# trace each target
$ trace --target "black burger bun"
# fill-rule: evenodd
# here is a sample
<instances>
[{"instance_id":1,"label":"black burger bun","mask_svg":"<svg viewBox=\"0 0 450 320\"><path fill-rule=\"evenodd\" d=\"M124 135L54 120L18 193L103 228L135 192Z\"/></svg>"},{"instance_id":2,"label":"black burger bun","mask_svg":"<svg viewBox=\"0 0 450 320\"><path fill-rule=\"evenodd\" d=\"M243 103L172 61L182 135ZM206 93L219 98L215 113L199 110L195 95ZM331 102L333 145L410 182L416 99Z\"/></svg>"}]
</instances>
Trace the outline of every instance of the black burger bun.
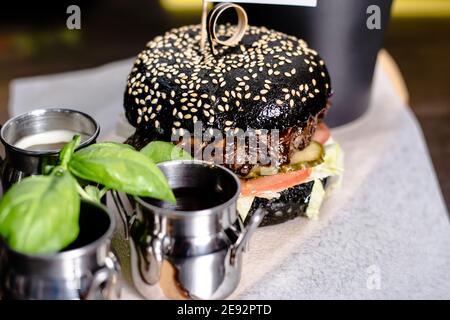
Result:
<instances>
[{"instance_id":1,"label":"black burger bun","mask_svg":"<svg viewBox=\"0 0 450 320\"><path fill-rule=\"evenodd\" d=\"M310 117L314 117L325 107L331 91L329 74L324 63L315 50L311 49L303 40L263 27L248 27L245 35L239 44L233 47L216 46L215 55L208 45L203 53L200 49L200 25L193 25L171 30L149 42L144 50L138 55L128 79L124 99L124 106L127 119L132 125L152 139L168 139L175 130L182 128L193 132L196 121L201 121L205 129L214 128L224 131L234 128L247 129L284 129L298 126L302 127ZM234 32L234 27L221 25L218 30L218 35L229 36Z\"/></svg>"},{"instance_id":2,"label":"black burger bun","mask_svg":"<svg viewBox=\"0 0 450 320\"><path fill-rule=\"evenodd\" d=\"M246 225L254 213L259 209L263 209L267 212L264 217L260 225L260 227L278 224L294 219L300 216L305 216L310 200L312 189L315 183L321 183L324 189L327 187L327 177L316 182L312 181L291 187L280 192L280 197L269 199L256 197L253 201L249 211L244 221Z\"/></svg>"}]
</instances>

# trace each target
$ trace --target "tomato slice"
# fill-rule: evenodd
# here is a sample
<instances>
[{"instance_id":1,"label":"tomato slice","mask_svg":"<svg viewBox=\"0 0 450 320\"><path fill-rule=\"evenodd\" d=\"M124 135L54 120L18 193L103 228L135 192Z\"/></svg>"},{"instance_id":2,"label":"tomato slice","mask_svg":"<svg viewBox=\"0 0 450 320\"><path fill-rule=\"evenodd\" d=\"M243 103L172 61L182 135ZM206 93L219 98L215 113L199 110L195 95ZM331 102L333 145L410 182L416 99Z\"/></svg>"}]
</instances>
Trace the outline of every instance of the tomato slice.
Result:
<instances>
[{"instance_id":1,"label":"tomato slice","mask_svg":"<svg viewBox=\"0 0 450 320\"><path fill-rule=\"evenodd\" d=\"M294 186L300 184L304 181L310 176L311 172L311 168L304 169L286 173L280 173L275 175L262 177L246 180L241 180L241 196L257 196L262 194L266 192L275 192L283 190Z\"/></svg>"},{"instance_id":2,"label":"tomato slice","mask_svg":"<svg viewBox=\"0 0 450 320\"><path fill-rule=\"evenodd\" d=\"M330 137L330 131L326 124L325 125L322 121L321 123L319 123L317 127L314 135L312 139L313 140L318 142L322 144L325 144L326 142Z\"/></svg>"},{"instance_id":3,"label":"tomato slice","mask_svg":"<svg viewBox=\"0 0 450 320\"><path fill-rule=\"evenodd\" d=\"M241 180L241 196L257 196L269 192L277 192L297 185L307 180L311 173L312 167L287 173L279 173L275 175L256 178L245 180ZM318 124L318 126L312 140L316 141L324 145L330 137L330 129L322 122Z\"/></svg>"}]
</instances>

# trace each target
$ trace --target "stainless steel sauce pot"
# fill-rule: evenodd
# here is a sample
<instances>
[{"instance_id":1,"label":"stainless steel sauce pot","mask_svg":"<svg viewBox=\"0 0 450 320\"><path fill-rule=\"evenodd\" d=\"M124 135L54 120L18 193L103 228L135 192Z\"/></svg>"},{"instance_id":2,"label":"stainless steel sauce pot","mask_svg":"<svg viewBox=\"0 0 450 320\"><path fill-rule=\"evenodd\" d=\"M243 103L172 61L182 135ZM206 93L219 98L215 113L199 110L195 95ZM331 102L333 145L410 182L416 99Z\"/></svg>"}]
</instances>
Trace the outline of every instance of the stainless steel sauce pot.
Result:
<instances>
[{"instance_id":1,"label":"stainless steel sauce pot","mask_svg":"<svg viewBox=\"0 0 450 320\"><path fill-rule=\"evenodd\" d=\"M56 108L34 110L17 116L10 119L1 127L0 134L0 140L4 146L5 150L5 159L0 159L0 174L4 192L13 184L28 176L42 173L45 166L55 164L58 159L59 150L51 151L35 151L22 149L15 146L18 140L26 136L45 132L53 130L70 130L81 134L86 137L80 144L80 148L95 143L100 130L99 126L93 118L82 112L75 110Z\"/></svg>"},{"instance_id":2,"label":"stainless steel sauce pot","mask_svg":"<svg viewBox=\"0 0 450 320\"><path fill-rule=\"evenodd\" d=\"M119 266L110 249L110 239L115 226L114 218L103 205L82 201L80 215L80 234L77 240L62 252L50 255L31 255L20 253L11 249L4 243L0 243L0 296L5 299L36 300L101 299L113 299L119 296L118 286Z\"/></svg>"},{"instance_id":3,"label":"stainless steel sauce pot","mask_svg":"<svg viewBox=\"0 0 450 320\"><path fill-rule=\"evenodd\" d=\"M181 208L172 208L163 206L152 200L135 197L134 212L127 212L117 192L113 197L129 232L129 238L131 254L131 269L133 282L139 292L148 299L163 294L170 299L222 299L230 295L237 288L241 275L242 253L251 236L263 218L265 212L259 211L253 215L249 224L244 227L236 209L237 199L240 193L240 183L238 178L226 168L199 161L182 161L161 162L158 166L166 176L170 185L175 191L184 188L190 188L209 191L203 196L220 195L222 201L215 205L197 210L186 211Z\"/></svg>"}]
</instances>

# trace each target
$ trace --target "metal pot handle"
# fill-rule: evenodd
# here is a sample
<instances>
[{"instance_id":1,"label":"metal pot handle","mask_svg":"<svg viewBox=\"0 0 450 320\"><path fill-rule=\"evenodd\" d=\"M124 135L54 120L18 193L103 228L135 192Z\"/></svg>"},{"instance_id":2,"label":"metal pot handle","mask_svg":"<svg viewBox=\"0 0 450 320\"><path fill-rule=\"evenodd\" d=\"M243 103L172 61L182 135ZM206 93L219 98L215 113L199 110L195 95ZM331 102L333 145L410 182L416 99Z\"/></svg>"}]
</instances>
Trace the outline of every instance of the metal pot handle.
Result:
<instances>
[{"instance_id":1,"label":"metal pot handle","mask_svg":"<svg viewBox=\"0 0 450 320\"><path fill-rule=\"evenodd\" d=\"M99 270L93 275L93 279L90 287L83 299L87 300L91 300L96 299L96 292L100 289L102 289L102 295L108 300L114 300L120 298L120 288L118 284L120 271L120 266L114 254L110 252L105 260L105 266Z\"/></svg>"},{"instance_id":2,"label":"metal pot handle","mask_svg":"<svg viewBox=\"0 0 450 320\"><path fill-rule=\"evenodd\" d=\"M264 217L267 213L267 210L260 208L258 208L254 213L250 219L248 224L240 234L238 238L232 248L231 253L231 262L234 263L236 256L239 254L240 250L246 250L246 247L250 239L262 221Z\"/></svg>"}]
</instances>

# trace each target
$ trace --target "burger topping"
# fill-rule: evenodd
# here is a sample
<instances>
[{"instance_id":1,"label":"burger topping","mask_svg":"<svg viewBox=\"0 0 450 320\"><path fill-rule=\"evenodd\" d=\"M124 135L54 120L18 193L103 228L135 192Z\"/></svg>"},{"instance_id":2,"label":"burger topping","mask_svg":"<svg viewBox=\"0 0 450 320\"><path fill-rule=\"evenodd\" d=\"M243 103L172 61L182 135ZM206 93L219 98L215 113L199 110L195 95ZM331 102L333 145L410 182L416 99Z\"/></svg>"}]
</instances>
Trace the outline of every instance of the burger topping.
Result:
<instances>
[{"instance_id":1,"label":"burger topping","mask_svg":"<svg viewBox=\"0 0 450 320\"><path fill-rule=\"evenodd\" d=\"M249 155L252 151L256 151L260 157L266 157L252 162L235 161L230 164L223 164L240 176L246 179L254 178L263 175L268 175L277 173L282 166L292 163L290 159L293 155L307 147L313 139L319 138L320 142L325 138L329 137L329 133L323 132L316 138L312 136L315 135L318 120L318 116L308 118L303 126L292 127L280 132L279 137L279 142L277 147L269 145L258 144L257 150L246 150ZM264 159L273 159L275 155L276 163L272 163L268 166L264 166ZM319 130L326 131L330 131L324 124ZM235 153L239 153L237 149L227 148ZM262 155L260 150L267 150L267 154ZM271 139L270 133L266 140L270 143ZM233 158L235 157L232 153L225 156ZM326 106L323 110L326 110Z\"/></svg>"},{"instance_id":2,"label":"burger topping","mask_svg":"<svg viewBox=\"0 0 450 320\"><path fill-rule=\"evenodd\" d=\"M302 136L304 137L303 142L314 140L306 146L298 145L296 149L292 145L296 142L293 142L295 135L300 136L299 132L310 131L310 126L303 130L290 130L296 133L290 135L290 140L286 139L286 134L283 139L287 140L287 144L291 148L284 147L284 150L290 150L290 154L282 157L280 167L255 165L251 167L250 172L246 175L240 175L245 179L250 179L257 178L261 176L272 175L282 172L285 173L319 165L323 162L325 151L323 146L330 137L330 132L328 127L322 123L318 123L314 136L309 135L309 137L305 134ZM230 168L235 170L236 165ZM242 173L242 169L241 171L238 173Z\"/></svg>"},{"instance_id":3,"label":"burger topping","mask_svg":"<svg viewBox=\"0 0 450 320\"><path fill-rule=\"evenodd\" d=\"M238 200L238 210L242 219L245 220L248 213L254 212L255 208L261 205L265 206L269 203L273 203L272 209L276 215L270 215L272 219L277 219L276 213L280 212L279 220L285 219L282 217L289 216L293 217L297 216L292 211L292 206L287 212L283 209L288 202L294 199L299 199L295 195L292 199L290 196L286 197L286 194L290 194L290 190L304 190L305 194L301 198L307 201L307 209L299 209L308 217L312 219L317 218L322 201L323 202L324 196L340 185L343 168L343 155L340 146L330 137L323 145L325 151L324 162L314 167L310 168L311 172L307 178L303 180L297 185L281 190L272 189L280 175L276 175L272 177L274 182L272 186L268 185L266 190L260 190L252 195L245 196L241 195ZM255 184L262 178L244 181L243 185L248 186L247 181L254 181ZM326 192L322 182L326 180ZM266 225L263 221L262 225Z\"/></svg>"},{"instance_id":4,"label":"burger topping","mask_svg":"<svg viewBox=\"0 0 450 320\"><path fill-rule=\"evenodd\" d=\"M324 144L329 140L330 136L330 131L326 124L322 122L319 122L319 123L312 139L313 140L318 142L322 144Z\"/></svg>"},{"instance_id":5,"label":"burger topping","mask_svg":"<svg viewBox=\"0 0 450 320\"><path fill-rule=\"evenodd\" d=\"M318 179L322 179L330 176L341 175L343 166L342 152L338 144L334 142L332 138L328 138L324 144L320 144L314 140L311 144L310 150L302 150L306 153L299 158L306 159L307 153L313 154L313 149L323 151L321 163L310 167L303 167L300 165L297 170L279 173L269 176L263 176L252 179L246 180L241 179L241 196L251 196L264 197L269 193L277 192L299 184ZM325 131L329 131L326 126L320 126L316 137L320 140L327 135Z\"/></svg>"},{"instance_id":6,"label":"burger topping","mask_svg":"<svg viewBox=\"0 0 450 320\"><path fill-rule=\"evenodd\" d=\"M289 172L311 167L321 164L324 160L324 147L318 142L312 141L309 146L302 150L295 152L290 158L290 163L281 167L281 172Z\"/></svg>"},{"instance_id":7,"label":"burger topping","mask_svg":"<svg viewBox=\"0 0 450 320\"><path fill-rule=\"evenodd\" d=\"M280 191L299 184L307 180L311 172L311 168L304 169L286 173L281 173L271 176L266 176L255 179L245 180L241 180L241 195L245 197L246 196L253 196L264 195L264 193L269 191L272 192Z\"/></svg>"}]
</instances>

